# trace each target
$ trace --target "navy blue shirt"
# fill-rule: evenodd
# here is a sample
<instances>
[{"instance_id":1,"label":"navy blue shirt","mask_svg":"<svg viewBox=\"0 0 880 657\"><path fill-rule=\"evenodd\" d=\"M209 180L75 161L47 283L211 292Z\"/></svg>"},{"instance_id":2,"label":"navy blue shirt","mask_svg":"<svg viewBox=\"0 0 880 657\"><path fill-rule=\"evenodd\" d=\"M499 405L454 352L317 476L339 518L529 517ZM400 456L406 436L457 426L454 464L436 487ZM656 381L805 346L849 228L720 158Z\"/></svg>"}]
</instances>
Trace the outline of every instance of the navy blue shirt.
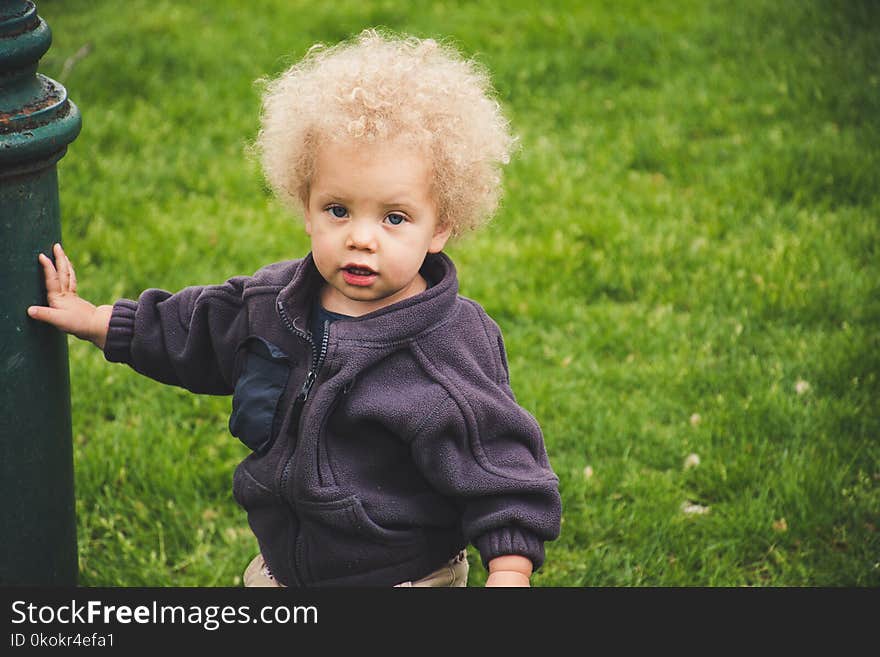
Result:
<instances>
[{"instance_id":1,"label":"navy blue shirt","mask_svg":"<svg viewBox=\"0 0 880 657\"><path fill-rule=\"evenodd\" d=\"M325 327L336 320L350 318L350 316L329 311L324 308L320 302L320 299L316 296L313 306L311 325L312 342L316 352L321 348Z\"/></svg>"}]
</instances>

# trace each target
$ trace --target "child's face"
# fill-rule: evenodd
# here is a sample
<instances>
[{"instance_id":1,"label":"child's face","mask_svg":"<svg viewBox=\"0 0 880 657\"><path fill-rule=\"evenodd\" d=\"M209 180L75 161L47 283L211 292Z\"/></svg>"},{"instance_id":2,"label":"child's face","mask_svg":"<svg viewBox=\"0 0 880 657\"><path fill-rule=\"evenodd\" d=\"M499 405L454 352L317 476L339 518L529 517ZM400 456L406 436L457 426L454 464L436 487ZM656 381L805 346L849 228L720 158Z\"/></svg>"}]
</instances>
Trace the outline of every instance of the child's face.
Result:
<instances>
[{"instance_id":1,"label":"child's face","mask_svg":"<svg viewBox=\"0 0 880 657\"><path fill-rule=\"evenodd\" d=\"M431 189L429 160L416 150L399 144L361 145L328 143L319 150L305 214L307 233L311 236L312 253L317 267L327 283L320 299L328 310L352 316L360 316L422 292L427 286L419 271L427 253L441 252L451 231L439 226L437 204Z\"/></svg>"}]
</instances>

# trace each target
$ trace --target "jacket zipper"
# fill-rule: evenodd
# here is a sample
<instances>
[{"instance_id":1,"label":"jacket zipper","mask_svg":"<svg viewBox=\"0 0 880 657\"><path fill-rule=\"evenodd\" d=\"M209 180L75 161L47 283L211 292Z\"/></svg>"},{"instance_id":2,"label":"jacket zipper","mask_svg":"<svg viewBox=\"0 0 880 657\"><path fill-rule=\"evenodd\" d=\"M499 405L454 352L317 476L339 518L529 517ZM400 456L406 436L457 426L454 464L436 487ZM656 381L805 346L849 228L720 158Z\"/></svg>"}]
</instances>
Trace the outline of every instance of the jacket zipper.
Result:
<instances>
[{"instance_id":1,"label":"jacket zipper","mask_svg":"<svg viewBox=\"0 0 880 657\"><path fill-rule=\"evenodd\" d=\"M320 350L316 353L314 347L311 334L297 329L290 320L281 302L277 301L277 306L285 327L292 333L306 340L309 344L313 355L311 367L301 389L294 402L294 406L289 423L288 432L293 428L298 432L299 425L303 408L308 398L327 353L329 340L329 321L324 321L322 338ZM288 456L280 478L278 494L282 501L284 501L283 492L286 490L292 469L294 447ZM291 563L293 575L297 582L301 582L301 578L298 572L295 556Z\"/></svg>"},{"instance_id":2,"label":"jacket zipper","mask_svg":"<svg viewBox=\"0 0 880 657\"><path fill-rule=\"evenodd\" d=\"M327 354L329 341L329 320L324 320L322 339L320 349L316 354L312 342L311 334L297 329L289 319L280 301L278 301L278 309L284 323L288 330L308 341L313 354L312 364L300 392L294 401L294 410L289 424L298 427L302 410L309 396L318 374ZM292 457L288 457L281 476L279 491L280 496L286 488L289 479L292 462Z\"/></svg>"}]
</instances>

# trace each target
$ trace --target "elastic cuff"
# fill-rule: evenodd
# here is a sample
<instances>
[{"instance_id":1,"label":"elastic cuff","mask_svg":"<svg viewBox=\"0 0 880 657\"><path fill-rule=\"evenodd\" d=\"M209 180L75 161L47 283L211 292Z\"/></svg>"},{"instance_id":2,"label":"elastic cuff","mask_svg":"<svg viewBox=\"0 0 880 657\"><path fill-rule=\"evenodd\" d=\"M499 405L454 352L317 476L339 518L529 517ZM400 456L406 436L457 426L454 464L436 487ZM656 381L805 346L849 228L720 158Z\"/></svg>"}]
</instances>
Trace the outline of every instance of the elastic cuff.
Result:
<instances>
[{"instance_id":1,"label":"elastic cuff","mask_svg":"<svg viewBox=\"0 0 880 657\"><path fill-rule=\"evenodd\" d=\"M119 299L113 307L104 348L105 359L111 362L131 363L131 344L134 334L135 316L139 302L128 299Z\"/></svg>"},{"instance_id":2,"label":"elastic cuff","mask_svg":"<svg viewBox=\"0 0 880 657\"><path fill-rule=\"evenodd\" d=\"M534 534L515 527L507 527L485 533L473 540L475 547L479 550L484 568L488 569L489 561L499 556L512 555L520 555L530 559L533 564L533 571L537 571L543 563L545 554L543 541Z\"/></svg>"}]
</instances>

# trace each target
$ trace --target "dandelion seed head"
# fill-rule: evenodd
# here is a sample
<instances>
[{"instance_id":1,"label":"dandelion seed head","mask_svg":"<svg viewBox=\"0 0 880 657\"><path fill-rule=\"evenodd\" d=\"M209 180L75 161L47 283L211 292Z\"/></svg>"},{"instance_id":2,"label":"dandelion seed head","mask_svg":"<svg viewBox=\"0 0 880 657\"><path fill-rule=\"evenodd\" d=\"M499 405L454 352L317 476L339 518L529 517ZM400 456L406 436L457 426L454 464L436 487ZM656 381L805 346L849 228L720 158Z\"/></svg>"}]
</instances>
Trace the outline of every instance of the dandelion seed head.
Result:
<instances>
[{"instance_id":1,"label":"dandelion seed head","mask_svg":"<svg viewBox=\"0 0 880 657\"><path fill-rule=\"evenodd\" d=\"M685 501L681 507L681 511L686 515L704 515L709 513L711 507Z\"/></svg>"}]
</instances>

